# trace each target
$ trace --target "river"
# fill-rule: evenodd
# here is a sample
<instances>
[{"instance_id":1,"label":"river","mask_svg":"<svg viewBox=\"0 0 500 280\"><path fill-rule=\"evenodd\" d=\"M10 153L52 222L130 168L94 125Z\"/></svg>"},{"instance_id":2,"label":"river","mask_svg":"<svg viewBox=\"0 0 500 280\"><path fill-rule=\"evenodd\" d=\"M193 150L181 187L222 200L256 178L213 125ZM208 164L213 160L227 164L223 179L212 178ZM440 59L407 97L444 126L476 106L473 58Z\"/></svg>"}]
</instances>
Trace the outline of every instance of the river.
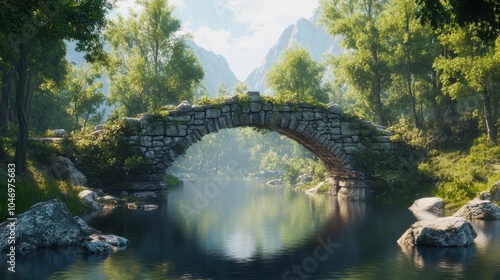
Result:
<instances>
[{"instance_id":1,"label":"river","mask_svg":"<svg viewBox=\"0 0 500 280\"><path fill-rule=\"evenodd\" d=\"M152 211L133 210L118 208L110 212L90 218L88 223L101 231L122 236L130 241L128 248L105 257L79 255L76 249L48 249L17 257L17 273L0 272L1 279L257 279L459 279L500 279L500 222L475 222L474 226L479 234L474 245L468 248L425 248L404 250L395 242L416 219L405 207L381 207L368 203L339 201L334 197L323 195L310 196L286 187L272 187L260 182L238 180L228 181L203 180L170 189L168 200Z\"/></svg>"}]
</instances>

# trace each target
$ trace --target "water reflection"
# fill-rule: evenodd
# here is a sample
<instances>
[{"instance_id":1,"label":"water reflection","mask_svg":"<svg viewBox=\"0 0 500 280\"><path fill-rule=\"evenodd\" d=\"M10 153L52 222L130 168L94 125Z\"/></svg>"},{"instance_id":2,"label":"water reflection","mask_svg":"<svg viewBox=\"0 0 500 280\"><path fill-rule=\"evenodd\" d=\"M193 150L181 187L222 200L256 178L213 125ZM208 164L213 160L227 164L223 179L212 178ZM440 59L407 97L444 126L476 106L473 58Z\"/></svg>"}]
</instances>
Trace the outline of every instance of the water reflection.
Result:
<instances>
[{"instance_id":1,"label":"water reflection","mask_svg":"<svg viewBox=\"0 0 500 280\"><path fill-rule=\"evenodd\" d=\"M456 250L452 249L420 248L402 252L396 241L405 230L415 221L415 217L405 208L382 208L371 204L345 201L340 202L334 197L318 195L310 196L295 192L285 187L270 187L263 184L241 181L236 181L217 191L213 188L210 196L200 197L204 190L203 182L170 190L168 201L154 211L143 211L118 208L106 215L93 217L88 223L106 233L111 233L127 237L130 243L126 250L111 255L107 258L89 259L75 252L42 250L35 254L18 259L18 265L22 272L14 275L5 274L2 266L4 262L0 255L0 279L242 279L282 279L283 275L288 275L290 279L301 279L300 273L307 275L308 279L335 279L339 278L360 279L444 279L458 276L489 279L500 276L500 243L497 234L500 230L500 223L489 223L474 225L489 245Z\"/></svg>"},{"instance_id":2,"label":"water reflection","mask_svg":"<svg viewBox=\"0 0 500 280\"><path fill-rule=\"evenodd\" d=\"M424 268L429 266L433 266L451 271L457 273L463 271L465 267L470 261L475 251L475 247L472 245L465 247L449 247L445 248L427 247L420 246L418 247L409 247L401 246L402 251L413 264L418 268Z\"/></svg>"}]
</instances>

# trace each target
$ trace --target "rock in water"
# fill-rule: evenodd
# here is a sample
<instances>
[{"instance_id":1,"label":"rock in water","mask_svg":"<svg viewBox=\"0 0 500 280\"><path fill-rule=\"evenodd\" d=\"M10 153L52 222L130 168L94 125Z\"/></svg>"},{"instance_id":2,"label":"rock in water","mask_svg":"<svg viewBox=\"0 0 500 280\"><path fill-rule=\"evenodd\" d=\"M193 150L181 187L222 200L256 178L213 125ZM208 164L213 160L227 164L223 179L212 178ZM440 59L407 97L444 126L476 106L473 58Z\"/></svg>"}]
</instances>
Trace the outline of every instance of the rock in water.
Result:
<instances>
[{"instance_id":1,"label":"rock in water","mask_svg":"<svg viewBox=\"0 0 500 280\"><path fill-rule=\"evenodd\" d=\"M442 212L444 209L444 203L442 199L441 198L433 197L429 197L425 198L417 199L409 209L413 211L418 211L437 212Z\"/></svg>"},{"instance_id":2,"label":"rock in water","mask_svg":"<svg viewBox=\"0 0 500 280\"><path fill-rule=\"evenodd\" d=\"M476 219L483 220L500 220L500 207L488 200L475 199L468 202L453 215L459 217L470 220Z\"/></svg>"},{"instance_id":3,"label":"rock in water","mask_svg":"<svg viewBox=\"0 0 500 280\"><path fill-rule=\"evenodd\" d=\"M53 199L48 201L37 203L25 212L15 217L15 222L8 220L0 225L0 251L5 251L12 245L7 242L12 229L12 222L15 226L15 242L17 251L24 251L33 250L37 248L50 247L80 246L90 253L103 254L109 253L116 247L122 249L128 244L128 240L122 237L111 235L104 235L99 231L87 225L81 218L72 216L65 204L58 199Z\"/></svg>"},{"instance_id":4,"label":"rock in water","mask_svg":"<svg viewBox=\"0 0 500 280\"><path fill-rule=\"evenodd\" d=\"M410 227L401 237L397 242L402 246L419 246L442 247L458 247L471 245L476 237L477 234L472 225L465 219L458 217L445 217L434 219L419 221L410 226Z\"/></svg>"},{"instance_id":5,"label":"rock in water","mask_svg":"<svg viewBox=\"0 0 500 280\"><path fill-rule=\"evenodd\" d=\"M58 199L53 199L48 201L35 204L25 212L17 216L15 224L16 240L16 244L23 245L16 247L20 250L32 249L42 247L60 247L77 245L81 237L81 232L79 224L75 220L65 205ZM7 242L10 231L8 227L9 221L0 224L0 250L6 250L9 245Z\"/></svg>"}]
</instances>

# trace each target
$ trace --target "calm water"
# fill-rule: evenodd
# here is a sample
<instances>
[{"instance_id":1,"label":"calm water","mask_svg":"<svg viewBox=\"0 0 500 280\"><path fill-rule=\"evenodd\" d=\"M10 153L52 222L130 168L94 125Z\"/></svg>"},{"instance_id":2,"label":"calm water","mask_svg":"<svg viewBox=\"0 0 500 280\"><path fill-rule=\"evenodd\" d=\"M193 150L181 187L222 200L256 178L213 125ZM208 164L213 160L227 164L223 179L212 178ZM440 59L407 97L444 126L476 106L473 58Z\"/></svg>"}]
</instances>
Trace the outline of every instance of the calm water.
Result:
<instances>
[{"instance_id":1,"label":"calm water","mask_svg":"<svg viewBox=\"0 0 500 280\"><path fill-rule=\"evenodd\" d=\"M129 239L130 243L127 249L104 258L82 255L72 249L45 250L19 257L16 274L5 273L4 258L1 265L0 279L246 279L500 279L500 222L477 223L473 225L480 232L474 246L469 248L438 249L432 248L404 251L395 242L416 218L405 208L383 208L364 203L339 202L333 197L308 195L291 191L285 187L269 187L262 183L243 181L217 182L209 180L203 182L187 183L182 187L170 190L169 199L158 210L146 212L119 208L107 214L91 218L89 224L105 232L120 235Z\"/></svg>"}]
</instances>

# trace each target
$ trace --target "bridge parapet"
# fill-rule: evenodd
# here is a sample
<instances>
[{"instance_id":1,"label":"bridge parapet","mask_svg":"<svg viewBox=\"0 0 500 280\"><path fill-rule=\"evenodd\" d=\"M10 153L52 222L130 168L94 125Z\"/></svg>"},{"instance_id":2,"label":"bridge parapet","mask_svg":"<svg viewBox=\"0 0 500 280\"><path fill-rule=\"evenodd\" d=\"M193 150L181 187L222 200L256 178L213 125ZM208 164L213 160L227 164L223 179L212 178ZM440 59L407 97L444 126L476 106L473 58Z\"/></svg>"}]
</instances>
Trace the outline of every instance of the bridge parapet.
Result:
<instances>
[{"instance_id":1,"label":"bridge parapet","mask_svg":"<svg viewBox=\"0 0 500 280\"><path fill-rule=\"evenodd\" d=\"M364 149L389 150L393 148L392 144L389 140L390 133L379 127L374 126L371 122L361 121L348 117L337 104L319 105L313 105L301 102L297 103L279 103L268 97L262 96L257 92L249 92L246 94L234 96L215 104L193 105L184 100L179 106L168 105L163 113L159 115L142 114L136 118L127 118L128 122L134 126L136 134L128 136L130 144L138 148L151 163L143 174L135 174L131 179L148 183L161 181L165 171L172 165L176 158L185 152L190 146L199 141L207 134L214 133L222 129L242 127L252 127L263 128L278 132L296 141L309 150L323 162L333 178L340 182L356 180L361 182L367 178L365 173L352 169L351 158L358 149ZM369 135L365 134L368 130L373 132Z\"/></svg>"}]
</instances>

